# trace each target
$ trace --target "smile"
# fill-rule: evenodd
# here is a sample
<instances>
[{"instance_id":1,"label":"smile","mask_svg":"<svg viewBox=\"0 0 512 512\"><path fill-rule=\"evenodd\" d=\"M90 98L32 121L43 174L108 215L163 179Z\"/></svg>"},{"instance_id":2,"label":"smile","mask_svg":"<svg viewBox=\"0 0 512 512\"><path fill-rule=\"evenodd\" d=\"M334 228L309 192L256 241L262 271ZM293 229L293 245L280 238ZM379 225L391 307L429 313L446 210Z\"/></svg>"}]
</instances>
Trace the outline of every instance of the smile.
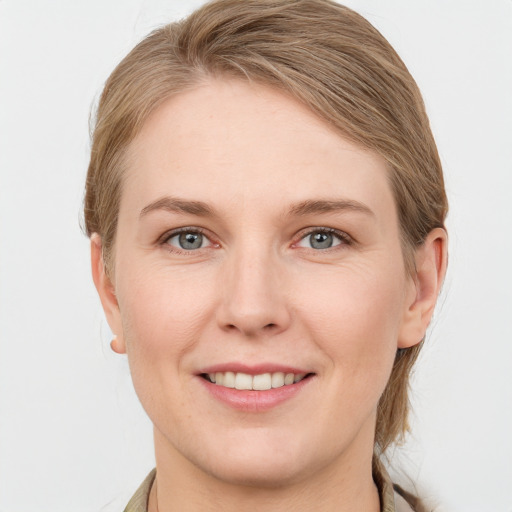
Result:
<instances>
[{"instance_id":1,"label":"smile","mask_svg":"<svg viewBox=\"0 0 512 512\"><path fill-rule=\"evenodd\" d=\"M309 375L304 373L290 373L278 372L253 375L241 372L235 372L228 371L224 372L219 372L202 374L203 378L218 386L239 390L249 390L262 391L279 388L297 383L301 381Z\"/></svg>"},{"instance_id":2,"label":"smile","mask_svg":"<svg viewBox=\"0 0 512 512\"><path fill-rule=\"evenodd\" d=\"M198 381L209 396L233 409L245 412L258 413L268 411L298 396L304 396L305 389L310 388L310 384L317 377L316 373L308 372L306 368L287 366L271 363L265 363L249 365L238 362L227 362L204 368L197 374Z\"/></svg>"}]
</instances>

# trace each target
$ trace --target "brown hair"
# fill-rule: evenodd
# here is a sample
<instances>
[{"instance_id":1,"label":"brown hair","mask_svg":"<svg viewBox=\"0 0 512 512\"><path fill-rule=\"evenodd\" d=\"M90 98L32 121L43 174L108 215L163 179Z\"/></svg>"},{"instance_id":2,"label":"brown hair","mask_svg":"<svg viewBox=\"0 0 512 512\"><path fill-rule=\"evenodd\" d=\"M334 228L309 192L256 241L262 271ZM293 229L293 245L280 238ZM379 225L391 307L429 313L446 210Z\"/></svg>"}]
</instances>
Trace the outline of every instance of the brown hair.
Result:
<instances>
[{"instance_id":1,"label":"brown hair","mask_svg":"<svg viewBox=\"0 0 512 512\"><path fill-rule=\"evenodd\" d=\"M196 85L209 76L236 77L276 87L298 100L345 136L382 156L388 163L390 181L397 206L407 272L414 273L412 253L432 229L443 226L447 208L441 165L419 89L402 61L384 37L365 19L353 11L330 0L218 0L205 5L183 20L156 30L136 46L117 67L107 81L98 108L87 180L84 211L86 230L89 235L95 232L100 233L107 268L113 269L111 258L122 186L123 157L127 147L139 131L150 113L169 97ZM376 451L381 452L403 435L407 428L409 374L421 348L421 344L397 352L391 377L379 403L376 431Z\"/></svg>"}]
</instances>

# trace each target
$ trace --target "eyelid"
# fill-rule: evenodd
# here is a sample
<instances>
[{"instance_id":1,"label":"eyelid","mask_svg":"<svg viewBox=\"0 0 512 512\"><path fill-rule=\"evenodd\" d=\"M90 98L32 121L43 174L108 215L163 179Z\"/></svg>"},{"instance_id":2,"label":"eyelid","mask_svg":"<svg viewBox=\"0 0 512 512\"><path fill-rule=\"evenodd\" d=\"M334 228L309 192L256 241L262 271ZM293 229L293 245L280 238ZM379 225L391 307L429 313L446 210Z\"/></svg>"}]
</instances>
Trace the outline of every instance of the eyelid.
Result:
<instances>
[{"instance_id":1,"label":"eyelid","mask_svg":"<svg viewBox=\"0 0 512 512\"><path fill-rule=\"evenodd\" d=\"M219 243L213 240L213 236L206 230L200 227L194 226L182 226L184 227L175 228L165 232L165 233L158 238L157 243L158 245L165 246L165 249L171 252L190 255L205 249L220 247ZM209 246L193 250L189 250L181 249L168 243L169 240L182 233L198 233L205 237L210 242Z\"/></svg>"},{"instance_id":2,"label":"eyelid","mask_svg":"<svg viewBox=\"0 0 512 512\"><path fill-rule=\"evenodd\" d=\"M185 226L168 230L156 240L158 245L165 246L166 250L171 252L187 254L196 253L201 250L220 247L220 243L216 242L210 232L198 226ZM169 239L184 232L195 232L205 236L210 243L209 247L193 250L188 250L180 249L167 243ZM297 247L298 243L313 233L327 233L335 235L341 240L341 244L322 251L327 251L330 249L334 249L340 245L345 246L354 244L355 240L347 233L341 230L324 226L312 226L301 230L297 235L294 242L292 243L292 247ZM312 249L313 251L318 252L318 249Z\"/></svg>"},{"instance_id":3,"label":"eyelid","mask_svg":"<svg viewBox=\"0 0 512 512\"><path fill-rule=\"evenodd\" d=\"M308 235L309 236L314 233L325 233L332 234L338 237L341 241L340 245L344 246L351 245L355 243L355 241L349 234L344 231L337 229L324 226L316 226L303 229L297 234L296 240L293 244L294 247L298 246L298 243L305 239ZM335 246L322 251L327 251L330 249L334 249L339 246ZM312 249L316 252L320 251L317 249Z\"/></svg>"}]
</instances>

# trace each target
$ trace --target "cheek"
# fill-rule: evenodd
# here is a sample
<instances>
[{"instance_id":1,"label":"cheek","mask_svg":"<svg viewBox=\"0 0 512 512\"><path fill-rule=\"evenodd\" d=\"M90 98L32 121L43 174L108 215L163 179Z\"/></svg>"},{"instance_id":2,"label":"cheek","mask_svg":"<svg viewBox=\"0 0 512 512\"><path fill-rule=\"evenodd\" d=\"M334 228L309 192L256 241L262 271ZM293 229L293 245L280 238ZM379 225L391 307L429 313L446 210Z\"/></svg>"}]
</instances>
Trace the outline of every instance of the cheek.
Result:
<instances>
[{"instance_id":1,"label":"cheek","mask_svg":"<svg viewBox=\"0 0 512 512\"><path fill-rule=\"evenodd\" d=\"M378 339L385 335L398 334L398 329L403 315L405 282L404 276L392 266L388 268L374 268L370 265L356 266L349 267L332 269L313 273L308 277L307 273L302 272L302 282L306 281L302 289L301 305L304 310L310 312L308 318L323 330L337 332L352 338L363 334L366 342L372 341L367 337Z\"/></svg>"},{"instance_id":2,"label":"cheek","mask_svg":"<svg viewBox=\"0 0 512 512\"><path fill-rule=\"evenodd\" d=\"M329 359L330 372L339 376L347 386L343 389L355 389L355 382L362 396L374 387L376 391L385 386L395 357L398 335L402 319L404 303L403 293L404 277L391 266L388 271L372 271L371 267L344 269L327 273L323 277L318 274L314 277L315 293L303 294L302 310L306 312L303 317L312 338Z\"/></svg>"},{"instance_id":3,"label":"cheek","mask_svg":"<svg viewBox=\"0 0 512 512\"><path fill-rule=\"evenodd\" d=\"M198 338L197 334L214 302L212 288L209 284L208 276L196 271L192 280L187 272L151 267L130 271L133 266L127 265L120 268L130 279L121 279L118 296L124 332L129 353L145 359L150 359L159 364L165 360L177 363L176 354L192 349Z\"/></svg>"},{"instance_id":4,"label":"cheek","mask_svg":"<svg viewBox=\"0 0 512 512\"><path fill-rule=\"evenodd\" d=\"M185 272L167 271L148 265L134 270L134 265L119 265L119 283L118 298L131 375L134 387L141 403L149 416L157 426L166 419L162 412L168 410L167 404L172 403L174 411L187 411L186 402L186 390L190 376L183 368L187 361L187 355L193 353L199 339L213 302L211 286L207 286L207 280L196 274L197 279L191 280Z\"/></svg>"}]
</instances>

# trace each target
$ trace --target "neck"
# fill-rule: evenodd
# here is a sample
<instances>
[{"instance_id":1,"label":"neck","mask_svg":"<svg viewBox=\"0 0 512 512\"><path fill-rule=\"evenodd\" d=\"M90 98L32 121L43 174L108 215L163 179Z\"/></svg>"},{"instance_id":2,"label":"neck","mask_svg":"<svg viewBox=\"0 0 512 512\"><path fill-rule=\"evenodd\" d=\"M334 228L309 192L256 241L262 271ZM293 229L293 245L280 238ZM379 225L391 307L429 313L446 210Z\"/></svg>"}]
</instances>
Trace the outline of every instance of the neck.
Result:
<instances>
[{"instance_id":1,"label":"neck","mask_svg":"<svg viewBox=\"0 0 512 512\"><path fill-rule=\"evenodd\" d=\"M339 460L309 475L305 475L279 485L261 485L234 483L217 478L213 475L205 472L193 464L172 447L164 437L155 428L155 447L157 467L156 481L151 491L148 512L170 512L180 510L186 510L192 512L212 512L220 510L227 512L237 512L248 509L246 504L250 503L250 509L265 512L284 512L288 511L301 512L320 510L327 512L380 512L380 501L377 489L372 477L372 451L364 458L357 449L358 454L344 453Z\"/></svg>"}]
</instances>

